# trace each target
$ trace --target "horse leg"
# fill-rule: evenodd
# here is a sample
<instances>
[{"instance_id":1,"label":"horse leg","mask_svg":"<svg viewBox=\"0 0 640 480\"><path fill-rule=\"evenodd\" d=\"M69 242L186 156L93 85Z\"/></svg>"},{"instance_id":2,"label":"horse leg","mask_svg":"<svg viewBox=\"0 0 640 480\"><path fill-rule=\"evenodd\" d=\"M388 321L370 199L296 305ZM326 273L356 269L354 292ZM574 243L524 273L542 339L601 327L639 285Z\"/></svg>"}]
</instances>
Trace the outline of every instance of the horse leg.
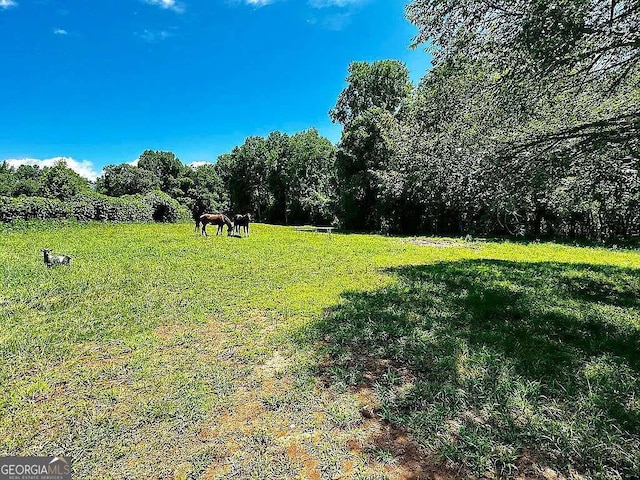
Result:
<instances>
[{"instance_id":1,"label":"horse leg","mask_svg":"<svg viewBox=\"0 0 640 480\"><path fill-rule=\"evenodd\" d=\"M208 236L206 232L206 225L208 225L204 222L203 221L202 228L202 236Z\"/></svg>"}]
</instances>

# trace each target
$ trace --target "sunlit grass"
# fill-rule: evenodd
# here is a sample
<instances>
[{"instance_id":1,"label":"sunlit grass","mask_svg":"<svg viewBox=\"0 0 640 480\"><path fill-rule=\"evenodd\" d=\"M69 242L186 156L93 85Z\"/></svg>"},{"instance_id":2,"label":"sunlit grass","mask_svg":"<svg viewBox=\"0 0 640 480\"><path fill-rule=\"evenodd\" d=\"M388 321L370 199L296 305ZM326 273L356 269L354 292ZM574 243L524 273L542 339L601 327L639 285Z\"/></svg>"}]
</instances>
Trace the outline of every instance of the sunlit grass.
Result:
<instances>
[{"instance_id":1,"label":"sunlit grass","mask_svg":"<svg viewBox=\"0 0 640 480\"><path fill-rule=\"evenodd\" d=\"M0 455L72 455L77 478L335 478L392 478L433 468L442 473L515 476L520 471L548 468L563 474L574 470L588 477L626 478L640 474L638 341L640 328L640 253L555 245L476 242L400 239L379 236L302 233L283 227L254 225L249 238L195 235L192 225L93 225L7 230L0 239ZM42 247L73 256L71 267L46 268L39 251Z\"/></svg>"}]
</instances>

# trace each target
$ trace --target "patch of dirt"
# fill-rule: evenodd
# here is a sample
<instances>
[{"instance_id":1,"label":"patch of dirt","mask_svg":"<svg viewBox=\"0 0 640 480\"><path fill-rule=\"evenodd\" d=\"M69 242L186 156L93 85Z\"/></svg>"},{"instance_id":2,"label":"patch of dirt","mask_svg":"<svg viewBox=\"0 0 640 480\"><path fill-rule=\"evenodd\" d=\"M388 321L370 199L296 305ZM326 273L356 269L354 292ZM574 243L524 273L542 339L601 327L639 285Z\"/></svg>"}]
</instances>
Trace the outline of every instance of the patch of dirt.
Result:
<instances>
[{"instance_id":1,"label":"patch of dirt","mask_svg":"<svg viewBox=\"0 0 640 480\"><path fill-rule=\"evenodd\" d=\"M285 372L290 364L290 360L285 357L277 350L276 350L271 358L270 358L262 365L257 368L257 372L264 378L272 378L276 376Z\"/></svg>"},{"instance_id":2,"label":"patch of dirt","mask_svg":"<svg viewBox=\"0 0 640 480\"><path fill-rule=\"evenodd\" d=\"M228 473L230 469L230 467L227 461L223 459L218 459L210 465L204 473L202 477L203 480L212 480L217 478Z\"/></svg>"},{"instance_id":3,"label":"patch of dirt","mask_svg":"<svg viewBox=\"0 0 640 480\"><path fill-rule=\"evenodd\" d=\"M318 468L319 464L316 458L309 454L309 452L302 446L295 442L292 442L286 449L287 455L296 466L300 467L305 478L312 480L320 480L321 477Z\"/></svg>"},{"instance_id":4,"label":"patch of dirt","mask_svg":"<svg viewBox=\"0 0 640 480\"><path fill-rule=\"evenodd\" d=\"M441 240L423 239L418 238L409 240L407 242L415 245L431 247L436 248L449 248L460 247L473 248L477 246L473 244L468 242L452 240Z\"/></svg>"},{"instance_id":5,"label":"patch of dirt","mask_svg":"<svg viewBox=\"0 0 640 480\"><path fill-rule=\"evenodd\" d=\"M447 480L465 478L461 473L447 467L443 462L427 452L416 442L409 435L404 429L393 425L379 422L379 432L370 439L370 443L377 449L390 453L394 460L393 464L386 467L390 478L400 480Z\"/></svg>"},{"instance_id":6,"label":"patch of dirt","mask_svg":"<svg viewBox=\"0 0 640 480\"><path fill-rule=\"evenodd\" d=\"M572 469L566 475L556 470L544 465L545 461L526 449L517 461L518 476L514 477L518 480L585 480L588 478Z\"/></svg>"},{"instance_id":7,"label":"patch of dirt","mask_svg":"<svg viewBox=\"0 0 640 480\"><path fill-rule=\"evenodd\" d=\"M154 330L155 336L164 344L181 344L188 340L194 343L210 342L212 341L219 342L226 327L226 324L211 320L204 324L193 325L187 324L164 324L157 326Z\"/></svg>"},{"instance_id":8,"label":"patch of dirt","mask_svg":"<svg viewBox=\"0 0 640 480\"><path fill-rule=\"evenodd\" d=\"M373 388L366 386L361 386L354 390L360 406L360 413L366 419L364 429L369 431L369 435L363 441L353 438L346 441L346 446L353 455L369 455L369 463L378 463L370 456L374 451L381 451L389 453L393 458L393 462L389 465L377 465L377 469L384 468L391 479L400 480L444 480L464 478L459 472L447 467L443 462L426 451L412 438L408 432L400 427L389 423L380 418L379 413L380 402Z\"/></svg>"}]
</instances>

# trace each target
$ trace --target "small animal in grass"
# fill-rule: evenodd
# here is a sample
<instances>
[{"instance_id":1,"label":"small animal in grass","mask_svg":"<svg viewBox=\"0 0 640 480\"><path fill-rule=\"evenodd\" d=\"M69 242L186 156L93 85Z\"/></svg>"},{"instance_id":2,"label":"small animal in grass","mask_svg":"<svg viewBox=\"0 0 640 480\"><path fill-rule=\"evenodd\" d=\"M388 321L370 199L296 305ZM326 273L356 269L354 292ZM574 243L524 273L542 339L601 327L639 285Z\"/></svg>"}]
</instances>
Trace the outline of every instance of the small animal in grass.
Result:
<instances>
[{"instance_id":1,"label":"small animal in grass","mask_svg":"<svg viewBox=\"0 0 640 480\"><path fill-rule=\"evenodd\" d=\"M70 263L71 257L67 255L51 255L51 249L42 249L41 251L44 256L44 262L47 267L53 267L61 265L69 265Z\"/></svg>"}]
</instances>

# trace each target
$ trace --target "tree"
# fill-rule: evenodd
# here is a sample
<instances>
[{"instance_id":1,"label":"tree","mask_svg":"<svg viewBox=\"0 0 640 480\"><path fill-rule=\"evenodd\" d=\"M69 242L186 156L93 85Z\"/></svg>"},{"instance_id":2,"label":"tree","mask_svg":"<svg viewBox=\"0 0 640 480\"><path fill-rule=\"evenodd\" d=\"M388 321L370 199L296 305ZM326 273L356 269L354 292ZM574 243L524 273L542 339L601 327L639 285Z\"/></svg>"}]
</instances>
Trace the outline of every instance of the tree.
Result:
<instances>
[{"instance_id":1,"label":"tree","mask_svg":"<svg viewBox=\"0 0 640 480\"><path fill-rule=\"evenodd\" d=\"M184 180L182 187L185 191L185 198L182 202L190 208L194 216L207 212L216 212L225 211L229 208L228 204L227 193L217 167L212 164L206 164L193 168L187 169L184 173L191 182L189 187Z\"/></svg>"},{"instance_id":2,"label":"tree","mask_svg":"<svg viewBox=\"0 0 640 480\"><path fill-rule=\"evenodd\" d=\"M420 29L413 45L430 42L437 63L462 55L468 57L488 60L499 69L507 69L511 78L538 77L551 84L569 76L581 84L590 79L606 76L610 83L609 88L615 87L634 71L640 56L640 4L634 0L463 0L414 0L407 8L407 17Z\"/></svg>"},{"instance_id":3,"label":"tree","mask_svg":"<svg viewBox=\"0 0 640 480\"><path fill-rule=\"evenodd\" d=\"M138 163L138 167L151 173L156 178L160 180L160 189L175 198L185 195L184 192L180 190L179 186L178 177L185 167L173 152L145 150L139 158Z\"/></svg>"},{"instance_id":4,"label":"tree","mask_svg":"<svg viewBox=\"0 0 640 480\"><path fill-rule=\"evenodd\" d=\"M336 197L336 191L335 148L329 140L319 135L317 129L309 129L289 137L289 155L284 171L287 182L286 188L287 192L287 221L298 223L308 223L321 224L332 223L335 217Z\"/></svg>"},{"instance_id":5,"label":"tree","mask_svg":"<svg viewBox=\"0 0 640 480\"><path fill-rule=\"evenodd\" d=\"M44 197L55 198L62 200L67 200L77 195L90 190L89 181L67 166L66 161L59 161L52 167L45 167L42 172L39 194Z\"/></svg>"},{"instance_id":6,"label":"tree","mask_svg":"<svg viewBox=\"0 0 640 480\"><path fill-rule=\"evenodd\" d=\"M96 190L101 193L110 196L118 197L124 195L142 194L160 188L161 184L160 178L154 175L151 171L128 164L123 164L119 165L110 165L105 167L103 175L96 180Z\"/></svg>"},{"instance_id":7,"label":"tree","mask_svg":"<svg viewBox=\"0 0 640 480\"><path fill-rule=\"evenodd\" d=\"M510 1L464 0L414 0L407 8L407 17L420 29L414 43L431 42L436 64L456 66L473 59L491 67L494 80L488 87L494 91L496 102L489 115L498 109L511 113L515 122L534 119L543 106L555 103L572 103L575 97L582 96L586 90L595 101L583 119L579 116L545 131L537 131L535 137L524 139L521 149L539 145L545 148L560 140L584 140L585 153L597 142L612 142L620 145L636 138L640 132L640 113L637 108L640 53L640 4L634 0L522 0ZM596 119L588 116L597 110Z\"/></svg>"},{"instance_id":8,"label":"tree","mask_svg":"<svg viewBox=\"0 0 640 480\"><path fill-rule=\"evenodd\" d=\"M412 90L407 68L402 62L394 60L384 60L371 63L365 62L353 62L349 65L347 81L347 87L340 93L336 105L329 113L333 121L347 126L371 108L377 108L396 114L399 110L403 101Z\"/></svg>"},{"instance_id":9,"label":"tree","mask_svg":"<svg viewBox=\"0 0 640 480\"><path fill-rule=\"evenodd\" d=\"M42 174L42 170L36 165L32 165L22 164L16 169L13 176L15 181L11 194L15 197L23 195L28 196L36 196L39 190Z\"/></svg>"},{"instance_id":10,"label":"tree","mask_svg":"<svg viewBox=\"0 0 640 480\"><path fill-rule=\"evenodd\" d=\"M7 162L3 161L0 165L0 196L11 196L14 184L13 168L9 166Z\"/></svg>"},{"instance_id":11,"label":"tree","mask_svg":"<svg viewBox=\"0 0 640 480\"><path fill-rule=\"evenodd\" d=\"M268 212L271 201L267 175L267 149L265 139L255 136L247 138L241 146L235 147L231 153L220 156L217 163L221 177L229 193L230 208L237 212L252 213L256 219L264 219Z\"/></svg>"},{"instance_id":12,"label":"tree","mask_svg":"<svg viewBox=\"0 0 640 480\"><path fill-rule=\"evenodd\" d=\"M631 1L563 0L552 1L414 0L407 8L408 17L420 28L414 44L430 41L436 66L422 79L391 138L396 155L391 159L383 184L383 197L392 196L387 185L399 184L394 201L410 198L413 204L423 206L425 214L418 220L426 230L448 229L486 233L579 235L596 238L630 235L637 220L640 116L638 83L640 51L639 35L640 4ZM405 205L398 214L412 210Z\"/></svg>"},{"instance_id":13,"label":"tree","mask_svg":"<svg viewBox=\"0 0 640 480\"><path fill-rule=\"evenodd\" d=\"M328 139L321 137L314 128L291 136L278 132L272 132L266 138L258 137L248 137L242 146L234 148L232 152L220 156L215 167L229 195L229 208L236 212L251 212L259 218L266 221L280 223L332 222L335 202L335 148Z\"/></svg>"},{"instance_id":14,"label":"tree","mask_svg":"<svg viewBox=\"0 0 640 480\"><path fill-rule=\"evenodd\" d=\"M354 62L350 65L346 88L342 91L334 108L329 112L332 120L343 124L343 132L337 155L337 165L341 196L341 216L346 227L358 229L373 229L378 230L383 227L382 216L379 200L380 173L384 172L393 153L383 134L386 125L390 120L401 116L404 103L412 89L407 68L402 62L389 60L370 63L362 62Z\"/></svg>"}]
</instances>

